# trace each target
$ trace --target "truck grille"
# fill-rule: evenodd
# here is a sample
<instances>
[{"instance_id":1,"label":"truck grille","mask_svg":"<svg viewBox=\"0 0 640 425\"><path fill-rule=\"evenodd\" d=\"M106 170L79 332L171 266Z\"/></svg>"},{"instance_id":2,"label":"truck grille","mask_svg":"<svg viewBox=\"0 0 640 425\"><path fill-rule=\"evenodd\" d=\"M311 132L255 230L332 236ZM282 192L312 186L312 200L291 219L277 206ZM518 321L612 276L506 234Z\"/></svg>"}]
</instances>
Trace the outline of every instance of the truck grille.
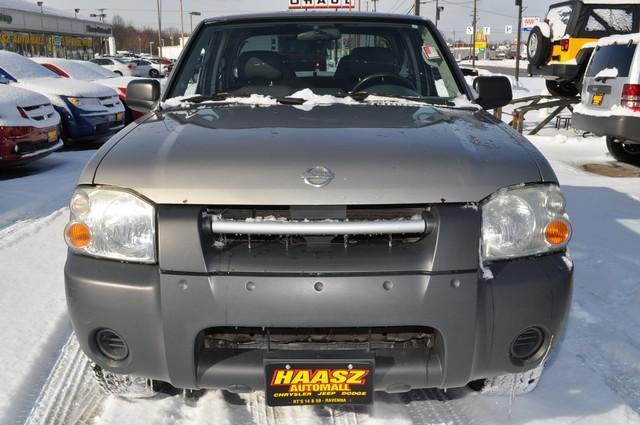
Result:
<instances>
[{"instance_id":1,"label":"truck grille","mask_svg":"<svg viewBox=\"0 0 640 425\"><path fill-rule=\"evenodd\" d=\"M203 333L204 349L247 349L270 350L360 350L432 347L435 331L430 327L384 327L362 328L259 328L241 327L237 328L228 327L207 329Z\"/></svg>"},{"instance_id":2,"label":"truck grille","mask_svg":"<svg viewBox=\"0 0 640 425\"><path fill-rule=\"evenodd\" d=\"M384 241L390 244L415 242L432 231L434 224L427 207L382 207L336 206L318 207L293 206L289 207L254 208L244 207L216 208L208 209L206 226L214 236L217 247L243 243L250 244L260 242L280 242L286 245L300 243L338 243L347 245L365 241Z\"/></svg>"}]
</instances>

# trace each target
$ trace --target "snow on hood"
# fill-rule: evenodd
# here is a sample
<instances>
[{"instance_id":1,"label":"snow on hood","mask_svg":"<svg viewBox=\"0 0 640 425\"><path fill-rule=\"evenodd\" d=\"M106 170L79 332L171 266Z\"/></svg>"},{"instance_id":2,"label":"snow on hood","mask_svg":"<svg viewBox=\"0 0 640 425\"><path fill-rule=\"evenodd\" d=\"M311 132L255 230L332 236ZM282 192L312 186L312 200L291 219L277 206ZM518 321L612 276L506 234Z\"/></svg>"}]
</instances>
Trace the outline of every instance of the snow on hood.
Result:
<instances>
[{"instance_id":1,"label":"snow on hood","mask_svg":"<svg viewBox=\"0 0 640 425\"><path fill-rule=\"evenodd\" d=\"M640 33L635 33L631 34L619 35L614 35L602 38L598 40L597 45L600 46L604 46L620 44L626 44L631 43L636 44L640 44Z\"/></svg>"},{"instance_id":2,"label":"snow on hood","mask_svg":"<svg viewBox=\"0 0 640 425\"><path fill-rule=\"evenodd\" d=\"M81 97L104 97L117 95L117 93L112 89L99 84L78 80L52 77L54 78L48 78L28 79L22 80L15 84L20 87L47 95Z\"/></svg>"},{"instance_id":3,"label":"snow on hood","mask_svg":"<svg viewBox=\"0 0 640 425\"><path fill-rule=\"evenodd\" d=\"M294 105L295 108L305 111L309 111L318 106L343 105L360 105L365 104L374 105L397 106L424 106L426 102L407 99L382 96L370 95L361 102L356 100L351 97L338 97L331 95L320 95L316 94L310 89L306 88L292 94L287 97L291 98L300 99L304 101L301 105ZM230 97L220 101L207 101L200 103L201 105L208 104L223 104L232 103L246 105L266 107L280 104L276 98L269 96L254 94L246 97ZM187 107L192 105L184 100L193 96L181 96L168 99L161 103L162 108L173 107ZM471 103L466 96L463 95L453 100L454 105L459 107L478 106ZM461 98L467 99L465 104Z\"/></svg>"},{"instance_id":4,"label":"snow on hood","mask_svg":"<svg viewBox=\"0 0 640 425\"><path fill-rule=\"evenodd\" d=\"M0 111L2 111L0 118L0 125L5 126L29 126L41 128L59 124L59 115L54 111L48 98L38 93L10 85L0 84ZM22 117L17 108L18 106L23 107L27 107L42 106L38 110L51 115L48 119L37 121Z\"/></svg>"}]
</instances>

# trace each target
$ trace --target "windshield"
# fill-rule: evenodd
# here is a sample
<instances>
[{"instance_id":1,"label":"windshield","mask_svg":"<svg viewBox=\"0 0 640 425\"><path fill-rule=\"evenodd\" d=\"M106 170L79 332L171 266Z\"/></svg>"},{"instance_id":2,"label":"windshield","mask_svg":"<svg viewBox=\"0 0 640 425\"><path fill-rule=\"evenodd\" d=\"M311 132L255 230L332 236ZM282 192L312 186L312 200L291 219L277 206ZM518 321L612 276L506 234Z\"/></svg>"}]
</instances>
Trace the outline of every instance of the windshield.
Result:
<instances>
[{"instance_id":1,"label":"windshield","mask_svg":"<svg viewBox=\"0 0 640 425\"><path fill-rule=\"evenodd\" d=\"M39 64L29 59L18 54L4 52L4 54L0 56L0 66L4 72L17 80L43 78L49 78L53 77L60 78L60 76Z\"/></svg>"},{"instance_id":2,"label":"windshield","mask_svg":"<svg viewBox=\"0 0 640 425\"><path fill-rule=\"evenodd\" d=\"M461 90L448 63L427 27L421 24L401 23L384 23L369 21L349 21L295 22L289 21L256 24L211 25L201 30L179 72L177 80L167 98L182 96L211 96L218 93L240 96L256 94L277 97L286 97L306 88L319 95L345 95L356 92L388 96L451 99L461 95Z\"/></svg>"}]
</instances>

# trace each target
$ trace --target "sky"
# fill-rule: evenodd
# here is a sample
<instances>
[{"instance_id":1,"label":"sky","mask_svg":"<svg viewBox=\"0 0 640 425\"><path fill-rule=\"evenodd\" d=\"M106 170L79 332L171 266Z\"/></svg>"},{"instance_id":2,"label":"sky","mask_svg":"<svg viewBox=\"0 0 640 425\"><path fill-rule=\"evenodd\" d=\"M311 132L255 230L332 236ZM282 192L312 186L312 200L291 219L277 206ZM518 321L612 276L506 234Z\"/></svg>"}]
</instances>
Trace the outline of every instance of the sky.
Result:
<instances>
[{"instance_id":1,"label":"sky","mask_svg":"<svg viewBox=\"0 0 640 425\"><path fill-rule=\"evenodd\" d=\"M74 8L80 8L80 15L87 16L98 8L106 8L107 21L115 15L120 15L135 25L157 27L157 0L44 0L45 5L73 13ZM202 18L228 14L274 11L283 11L287 9L288 0L183 0L184 8L184 22L185 32L189 32L190 22L188 12L193 11L201 12ZM478 25L491 27L492 40L504 40L514 36L505 35L505 25L517 26L517 8L514 0L478 0ZM455 34L457 39L466 39L464 35L466 26L471 25L473 5L473 0L439 0L439 5L445 8L441 15L439 27L449 39ZM180 27L180 0L161 0L163 27ZM407 13L415 0L378 0L376 7L379 12ZM526 8L522 15L543 17L551 0L522 0ZM435 16L436 0L422 0L421 15L433 20ZM361 0L363 10L373 9L374 0ZM194 16L194 26L201 18Z\"/></svg>"}]
</instances>

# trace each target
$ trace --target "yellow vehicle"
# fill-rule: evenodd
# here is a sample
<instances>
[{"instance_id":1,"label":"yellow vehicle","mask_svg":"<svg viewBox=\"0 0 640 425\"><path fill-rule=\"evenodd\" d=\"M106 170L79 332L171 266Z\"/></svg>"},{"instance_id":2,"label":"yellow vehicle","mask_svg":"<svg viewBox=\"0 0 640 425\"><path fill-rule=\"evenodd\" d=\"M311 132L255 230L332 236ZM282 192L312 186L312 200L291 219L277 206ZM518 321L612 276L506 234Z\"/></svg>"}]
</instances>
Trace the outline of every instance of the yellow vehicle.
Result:
<instances>
[{"instance_id":1,"label":"yellow vehicle","mask_svg":"<svg viewBox=\"0 0 640 425\"><path fill-rule=\"evenodd\" d=\"M563 97L575 97L580 93L583 76L597 40L608 35L636 33L640 31L640 0L598 0L570 0L551 5L544 21L534 27L530 34L527 45L527 54L529 61L528 71L530 75L539 75L545 77L548 91L553 95Z\"/></svg>"}]
</instances>

